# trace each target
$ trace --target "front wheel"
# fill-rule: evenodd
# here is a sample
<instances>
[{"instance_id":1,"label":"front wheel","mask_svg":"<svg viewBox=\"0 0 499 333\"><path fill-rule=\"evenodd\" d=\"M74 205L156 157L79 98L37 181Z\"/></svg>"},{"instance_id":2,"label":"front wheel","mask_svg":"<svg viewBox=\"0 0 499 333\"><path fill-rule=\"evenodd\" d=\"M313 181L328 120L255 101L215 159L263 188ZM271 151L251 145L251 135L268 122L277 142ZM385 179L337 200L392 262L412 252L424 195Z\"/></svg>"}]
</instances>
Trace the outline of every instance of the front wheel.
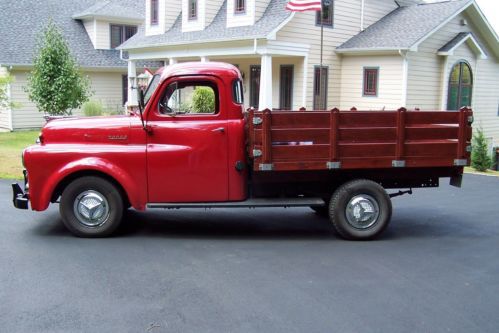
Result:
<instances>
[{"instance_id":1,"label":"front wheel","mask_svg":"<svg viewBox=\"0 0 499 333\"><path fill-rule=\"evenodd\" d=\"M79 237L105 237L111 235L121 222L124 208L123 199L119 191L114 184L103 178L92 176L88 176L79 178L70 183L64 190L61 197L60 206L60 213L64 224L70 232Z\"/></svg>"},{"instance_id":2,"label":"front wheel","mask_svg":"<svg viewBox=\"0 0 499 333\"><path fill-rule=\"evenodd\" d=\"M366 240L373 239L384 231L390 222L392 211L392 207L390 198L382 186L375 182L369 180L361 179L348 182L339 187L332 196L329 207L329 213L330 219L338 233L345 239L354 240Z\"/></svg>"}]
</instances>

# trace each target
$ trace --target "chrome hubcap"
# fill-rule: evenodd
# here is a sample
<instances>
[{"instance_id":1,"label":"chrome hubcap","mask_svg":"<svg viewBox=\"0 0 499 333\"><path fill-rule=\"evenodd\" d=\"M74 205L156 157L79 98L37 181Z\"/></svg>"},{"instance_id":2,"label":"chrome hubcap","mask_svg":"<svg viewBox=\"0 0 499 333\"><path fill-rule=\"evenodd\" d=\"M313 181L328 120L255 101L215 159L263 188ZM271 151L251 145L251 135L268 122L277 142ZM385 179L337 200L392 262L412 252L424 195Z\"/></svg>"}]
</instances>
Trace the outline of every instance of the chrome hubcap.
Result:
<instances>
[{"instance_id":1,"label":"chrome hubcap","mask_svg":"<svg viewBox=\"0 0 499 333\"><path fill-rule=\"evenodd\" d=\"M101 226L106 223L109 217L109 206L107 201L105 197L100 193L96 191L90 190L82 193L77 196L74 202L74 213L80 223L88 227L97 227Z\"/></svg>"},{"instance_id":2,"label":"chrome hubcap","mask_svg":"<svg viewBox=\"0 0 499 333\"><path fill-rule=\"evenodd\" d=\"M346 207L346 215L348 223L352 226L357 229L367 229L375 224L379 216L379 206L376 200L372 197L366 194L362 194L353 197L348 203Z\"/></svg>"}]
</instances>

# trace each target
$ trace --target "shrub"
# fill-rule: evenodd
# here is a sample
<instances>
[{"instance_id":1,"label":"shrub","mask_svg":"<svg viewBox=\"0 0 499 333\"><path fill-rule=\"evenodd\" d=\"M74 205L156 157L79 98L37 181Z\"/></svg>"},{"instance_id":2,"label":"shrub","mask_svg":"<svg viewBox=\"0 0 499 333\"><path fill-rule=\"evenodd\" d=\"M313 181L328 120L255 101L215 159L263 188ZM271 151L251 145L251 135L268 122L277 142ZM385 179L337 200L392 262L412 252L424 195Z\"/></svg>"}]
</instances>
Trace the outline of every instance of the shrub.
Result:
<instances>
[{"instance_id":1,"label":"shrub","mask_svg":"<svg viewBox=\"0 0 499 333\"><path fill-rule=\"evenodd\" d=\"M492 161L488 153L488 145L487 140L482 129L477 127L473 136L472 151L471 162L471 166L478 171L485 171L491 167Z\"/></svg>"},{"instance_id":2,"label":"shrub","mask_svg":"<svg viewBox=\"0 0 499 333\"><path fill-rule=\"evenodd\" d=\"M101 116L103 113L103 107L100 101L91 100L83 104L83 111L84 115L88 117L95 116Z\"/></svg>"},{"instance_id":3,"label":"shrub","mask_svg":"<svg viewBox=\"0 0 499 333\"><path fill-rule=\"evenodd\" d=\"M88 100L90 94L89 90L90 84L88 77L83 76L77 63L70 51L68 45L61 32L54 23L50 21L42 34L38 36L37 45L37 53L34 59L34 66L28 78L28 84L25 90L28 94L30 100L35 103L39 111L52 115L71 115L73 110L82 106L82 104Z\"/></svg>"},{"instance_id":4,"label":"shrub","mask_svg":"<svg viewBox=\"0 0 499 333\"><path fill-rule=\"evenodd\" d=\"M192 99L192 104L193 112L198 113L214 113L215 109L215 96L212 88L208 87L197 87L194 91Z\"/></svg>"}]
</instances>

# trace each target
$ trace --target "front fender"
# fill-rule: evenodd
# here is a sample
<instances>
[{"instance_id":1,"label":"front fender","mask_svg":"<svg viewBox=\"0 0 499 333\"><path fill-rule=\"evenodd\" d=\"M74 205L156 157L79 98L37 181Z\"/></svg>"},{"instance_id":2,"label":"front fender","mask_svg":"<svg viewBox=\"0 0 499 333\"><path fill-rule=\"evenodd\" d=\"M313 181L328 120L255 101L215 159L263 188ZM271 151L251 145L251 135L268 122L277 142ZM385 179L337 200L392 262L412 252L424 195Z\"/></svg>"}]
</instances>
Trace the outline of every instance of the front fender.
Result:
<instances>
[{"instance_id":1,"label":"front fender","mask_svg":"<svg viewBox=\"0 0 499 333\"><path fill-rule=\"evenodd\" d=\"M34 196L30 194L30 198L32 209L38 211L45 210L49 205L53 194L58 185L68 177L77 173L88 171L103 173L112 178L122 186L128 197L132 206L136 209L140 210L144 210L147 202L147 192L145 176L132 175L129 171L105 158L99 157L87 157L72 161L51 172L47 179L45 180L40 192ZM144 174L143 169L139 169L138 172Z\"/></svg>"}]
</instances>

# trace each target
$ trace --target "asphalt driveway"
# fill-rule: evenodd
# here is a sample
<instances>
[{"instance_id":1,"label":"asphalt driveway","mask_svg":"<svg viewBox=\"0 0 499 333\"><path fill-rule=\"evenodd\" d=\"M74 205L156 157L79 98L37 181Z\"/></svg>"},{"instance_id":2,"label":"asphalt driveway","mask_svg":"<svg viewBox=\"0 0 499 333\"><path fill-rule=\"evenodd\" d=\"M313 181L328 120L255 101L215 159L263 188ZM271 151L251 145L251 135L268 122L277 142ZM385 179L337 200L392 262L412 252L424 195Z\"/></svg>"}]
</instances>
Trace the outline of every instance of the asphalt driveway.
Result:
<instances>
[{"instance_id":1,"label":"asphalt driveway","mask_svg":"<svg viewBox=\"0 0 499 333\"><path fill-rule=\"evenodd\" d=\"M130 212L117 237L106 239L80 239L72 237L60 223L57 204L44 213L16 210L11 205L9 182L0 180L0 332L410 332L497 332L499 325L499 178L466 174L462 190L445 185L438 189L415 190L415 195L393 198L394 212L391 226L380 240L369 242L351 242L340 240L326 221L307 209L240 209L153 211L145 213Z\"/></svg>"}]
</instances>

